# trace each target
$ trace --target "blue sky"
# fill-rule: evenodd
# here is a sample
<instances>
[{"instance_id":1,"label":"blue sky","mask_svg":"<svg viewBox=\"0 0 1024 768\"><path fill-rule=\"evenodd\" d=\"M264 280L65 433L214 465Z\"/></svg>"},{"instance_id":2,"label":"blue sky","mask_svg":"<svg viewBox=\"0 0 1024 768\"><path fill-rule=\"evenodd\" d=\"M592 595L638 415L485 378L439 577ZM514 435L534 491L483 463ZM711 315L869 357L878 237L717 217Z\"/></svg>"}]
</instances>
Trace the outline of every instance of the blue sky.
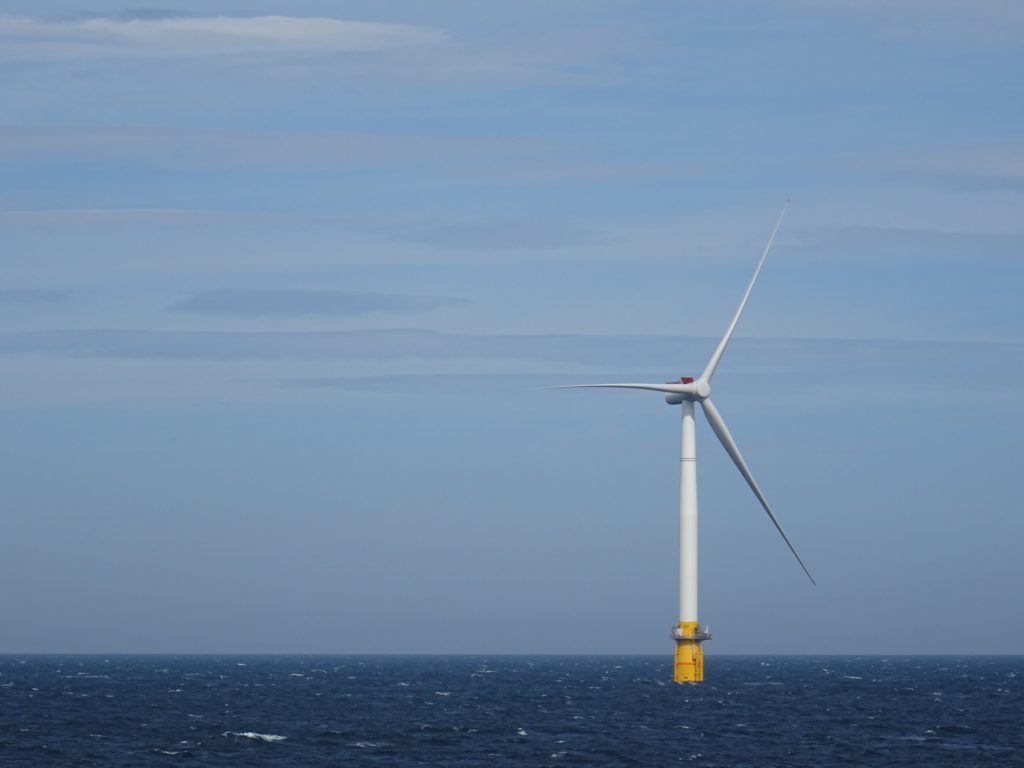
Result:
<instances>
[{"instance_id":1,"label":"blue sky","mask_svg":"<svg viewBox=\"0 0 1024 768\"><path fill-rule=\"evenodd\" d=\"M723 329L785 197L794 202L715 383L717 405L819 586L811 588L705 424L700 424L701 616L713 629L712 653L1023 653L1024 619L1013 607L1024 572L1018 462L1024 448L1024 314L1021 310L1024 170L1024 11L1011 2L706 2L602 0L110 3L0 1L0 449L4 500L0 521L0 651L669 653L675 602L678 411L641 392L530 392L545 384L640 378L659 381L699 372Z\"/></svg>"}]
</instances>

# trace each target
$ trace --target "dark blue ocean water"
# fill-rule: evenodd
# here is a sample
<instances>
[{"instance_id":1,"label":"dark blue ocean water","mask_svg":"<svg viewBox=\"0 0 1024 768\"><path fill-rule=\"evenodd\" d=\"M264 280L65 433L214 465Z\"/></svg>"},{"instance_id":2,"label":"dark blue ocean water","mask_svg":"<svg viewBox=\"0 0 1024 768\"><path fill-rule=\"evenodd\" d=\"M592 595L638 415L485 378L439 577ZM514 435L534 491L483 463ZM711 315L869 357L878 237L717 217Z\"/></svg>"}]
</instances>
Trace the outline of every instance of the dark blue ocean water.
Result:
<instances>
[{"instance_id":1,"label":"dark blue ocean water","mask_svg":"<svg viewBox=\"0 0 1024 768\"><path fill-rule=\"evenodd\" d=\"M426 657L0 656L0 766L421 766L653 766L682 763L698 766L1024 766L1024 657L709 657L704 684L679 686L666 682L671 660L659 657Z\"/></svg>"}]
</instances>

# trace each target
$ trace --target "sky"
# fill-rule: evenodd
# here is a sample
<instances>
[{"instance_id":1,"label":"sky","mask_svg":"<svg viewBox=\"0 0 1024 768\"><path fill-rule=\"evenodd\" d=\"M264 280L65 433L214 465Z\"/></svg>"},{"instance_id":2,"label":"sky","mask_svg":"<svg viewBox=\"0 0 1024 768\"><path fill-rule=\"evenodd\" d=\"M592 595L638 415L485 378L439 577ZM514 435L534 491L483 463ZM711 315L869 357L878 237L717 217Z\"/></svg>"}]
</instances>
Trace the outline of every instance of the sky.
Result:
<instances>
[{"instance_id":1,"label":"sky","mask_svg":"<svg viewBox=\"0 0 1024 768\"><path fill-rule=\"evenodd\" d=\"M793 202L714 384L714 401L818 586L812 586L699 416L700 617L714 633L707 655L743 653L1024 653L1021 458L1024 453L1024 224L1024 7L1010 0L685 2L681 0L323 0L0 1L0 652L192 653L670 653L676 601L679 411L651 392L534 390L573 382L662 381L699 373L725 327L786 197Z\"/></svg>"}]
</instances>

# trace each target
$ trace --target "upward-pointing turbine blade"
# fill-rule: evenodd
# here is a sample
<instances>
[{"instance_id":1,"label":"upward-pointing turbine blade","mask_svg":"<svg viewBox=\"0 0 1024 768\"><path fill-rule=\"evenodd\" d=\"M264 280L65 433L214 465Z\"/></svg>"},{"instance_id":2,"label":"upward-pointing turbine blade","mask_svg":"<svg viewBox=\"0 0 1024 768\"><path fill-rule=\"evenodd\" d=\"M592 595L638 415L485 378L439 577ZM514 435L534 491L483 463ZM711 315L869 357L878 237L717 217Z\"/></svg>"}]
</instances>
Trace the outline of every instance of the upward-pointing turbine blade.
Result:
<instances>
[{"instance_id":1,"label":"upward-pointing turbine blade","mask_svg":"<svg viewBox=\"0 0 1024 768\"><path fill-rule=\"evenodd\" d=\"M701 378L709 382L713 376L723 353L730 340L754 286L790 202L787 198L758 263L727 329L707 364Z\"/></svg>"},{"instance_id":2,"label":"upward-pointing turbine blade","mask_svg":"<svg viewBox=\"0 0 1024 768\"><path fill-rule=\"evenodd\" d=\"M816 583L775 516L762 492L755 481L725 423L720 414L710 399L705 399L701 403L708 421L716 435L768 515L778 531L812 583Z\"/></svg>"}]
</instances>

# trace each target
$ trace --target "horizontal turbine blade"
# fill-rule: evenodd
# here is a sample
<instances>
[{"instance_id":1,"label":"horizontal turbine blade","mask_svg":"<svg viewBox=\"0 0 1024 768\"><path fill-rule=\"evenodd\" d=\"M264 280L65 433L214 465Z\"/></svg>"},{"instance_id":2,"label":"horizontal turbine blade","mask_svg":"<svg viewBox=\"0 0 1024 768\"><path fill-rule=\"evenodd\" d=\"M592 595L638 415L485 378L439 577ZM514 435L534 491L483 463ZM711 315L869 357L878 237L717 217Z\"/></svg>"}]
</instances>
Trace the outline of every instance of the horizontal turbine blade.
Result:
<instances>
[{"instance_id":1,"label":"horizontal turbine blade","mask_svg":"<svg viewBox=\"0 0 1024 768\"><path fill-rule=\"evenodd\" d=\"M716 435L768 515L789 548L812 583L816 583L772 511L764 495L758 486L720 414L710 399L705 399L701 403L708 421Z\"/></svg>"},{"instance_id":2,"label":"horizontal turbine blade","mask_svg":"<svg viewBox=\"0 0 1024 768\"><path fill-rule=\"evenodd\" d=\"M606 388L637 389L679 394L692 394L696 392L696 388L694 384L671 383L661 384L631 383L600 383L596 384L579 384L544 387L537 389L546 390L580 388Z\"/></svg>"},{"instance_id":3,"label":"horizontal turbine blade","mask_svg":"<svg viewBox=\"0 0 1024 768\"><path fill-rule=\"evenodd\" d=\"M728 327L726 331L708 362L700 378L710 383L713 376L726 347L730 340L751 293L763 265L777 233L790 202L788 197L777 220L759 261Z\"/></svg>"}]
</instances>

